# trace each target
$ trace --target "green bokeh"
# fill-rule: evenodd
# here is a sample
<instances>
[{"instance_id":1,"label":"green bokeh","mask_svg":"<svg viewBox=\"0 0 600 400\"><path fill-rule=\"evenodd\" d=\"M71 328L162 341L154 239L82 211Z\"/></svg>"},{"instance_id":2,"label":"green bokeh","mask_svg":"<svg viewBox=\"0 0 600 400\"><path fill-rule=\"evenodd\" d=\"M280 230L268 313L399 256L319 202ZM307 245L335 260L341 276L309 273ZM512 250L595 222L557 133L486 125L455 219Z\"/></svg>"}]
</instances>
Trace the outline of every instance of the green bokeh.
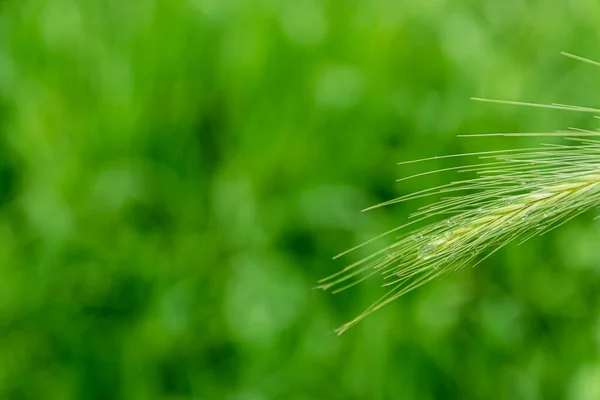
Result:
<instances>
[{"instance_id":1,"label":"green bokeh","mask_svg":"<svg viewBox=\"0 0 600 400\"><path fill-rule=\"evenodd\" d=\"M456 1L228 0L0 0L0 399L215 399L240 400L299 399L600 399L600 228L592 213L523 246L509 246L476 268L469 268L407 295L338 338L333 329L359 313L382 293L376 281L336 295L312 289L318 280L357 258L359 254L332 261L333 255L400 224L427 199L360 214L364 207L457 178L443 173L394 184L395 179L408 174L459 165L456 159L435 160L425 165L396 166L395 162L438 155L538 145L540 138L456 139L459 133L547 131L569 127L596 128L593 118L584 114L470 102L470 96L598 107L599 69L558 55L561 50L598 59L600 5L590 0L566 2L511 0Z\"/></svg>"}]
</instances>

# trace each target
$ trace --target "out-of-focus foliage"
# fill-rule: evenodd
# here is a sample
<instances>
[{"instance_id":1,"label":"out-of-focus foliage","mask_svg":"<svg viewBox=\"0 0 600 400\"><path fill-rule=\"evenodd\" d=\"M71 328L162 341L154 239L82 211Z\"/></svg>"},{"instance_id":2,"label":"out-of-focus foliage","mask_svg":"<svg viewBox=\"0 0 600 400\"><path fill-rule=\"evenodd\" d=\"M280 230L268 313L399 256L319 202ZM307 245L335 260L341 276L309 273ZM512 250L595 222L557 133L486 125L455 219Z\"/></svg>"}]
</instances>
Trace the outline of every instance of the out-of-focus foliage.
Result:
<instances>
[{"instance_id":1,"label":"out-of-focus foliage","mask_svg":"<svg viewBox=\"0 0 600 400\"><path fill-rule=\"evenodd\" d=\"M598 59L600 6L592 1L561 2L512 0L457 1L97 0L3 0L0 11L0 399L220 399L243 400L290 399L600 399L600 227L589 214L546 236L502 251L476 269L467 269L409 294L338 338L332 330L359 312L381 293L379 286L366 284L335 296L312 289L318 280L357 258L330 261L334 254L402 223L424 200L361 214L360 208L455 178L442 175L394 184L394 179L417 171L455 166L460 160L448 159L410 167L395 167L397 161L452 153L537 145L539 139L456 139L458 133L548 131L569 127L596 128L588 115L472 103L469 96L598 106L599 69L558 56L560 50Z\"/></svg>"}]
</instances>

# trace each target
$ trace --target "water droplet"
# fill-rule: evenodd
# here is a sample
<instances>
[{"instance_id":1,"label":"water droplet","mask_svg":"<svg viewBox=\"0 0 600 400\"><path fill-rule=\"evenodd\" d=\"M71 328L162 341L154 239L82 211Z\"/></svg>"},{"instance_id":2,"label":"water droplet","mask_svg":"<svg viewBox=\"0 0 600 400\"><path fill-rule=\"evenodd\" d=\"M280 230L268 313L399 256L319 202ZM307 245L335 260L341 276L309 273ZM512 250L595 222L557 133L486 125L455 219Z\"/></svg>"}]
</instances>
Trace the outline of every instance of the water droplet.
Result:
<instances>
[{"instance_id":1,"label":"water droplet","mask_svg":"<svg viewBox=\"0 0 600 400\"><path fill-rule=\"evenodd\" d=\"M428 260L434 256L439 249L447 240L446 238L437 236L432 236L427 242L427 243L420 248L419 253L419 257L424 260Z\"/></svg>"},{"instance_id":2,"label":"water droplet","mask_svg":"<svg viewBox=\"0 0 600 400\"><path fill-rule=\"evenodd\" d=\"M425 244L427 245L422 246L420 250L419 251L419 258L420 258L424 260L428 260L433 256L432 254L435 249L435 247L430 244Z\"/></svg>"},{"instance_id":3,"label":"water droplet","mask_svg":"<svg viewBox=\"0 0 600 400\"><path fill-rule=\"evenodd\" d=\"M423 240L423 235L421 234L416 234L411 236L412 241L417 242L419 242Z\"/></svg>"}]
</instances>

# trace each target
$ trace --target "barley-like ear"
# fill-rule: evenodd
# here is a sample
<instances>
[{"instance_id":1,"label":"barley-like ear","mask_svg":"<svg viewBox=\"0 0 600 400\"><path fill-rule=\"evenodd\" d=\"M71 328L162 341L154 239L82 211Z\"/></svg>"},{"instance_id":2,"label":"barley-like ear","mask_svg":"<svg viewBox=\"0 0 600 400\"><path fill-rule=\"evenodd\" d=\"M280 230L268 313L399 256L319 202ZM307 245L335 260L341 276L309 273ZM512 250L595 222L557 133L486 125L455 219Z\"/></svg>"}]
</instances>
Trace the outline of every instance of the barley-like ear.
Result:
<instances>
[{"instance_id":1,"label":"barley-like ear","mask_svg":"<svg viewBox=\"0 0 600 400\"><path fill-rule=\"evenodd\" d=\"M479 163L451 169L473 173L474 177L418 192L376 205L370 209L427 196L443 194L449 196L411 215L412 221L345 252L335 257L342 256L387 234L404 230L415 223L432 218L439 220L401 235L396 242L320 281L320 288L340 291L375 275L380 275L389 289L387 293L354 319L341 326L337 331L339 335L373 312L408 292L432 280L468 265L476 265L510 242L517 240L522 242L536 235L541 235L592 208L600 206L600 133L571 128L566 131L553 133L499 134L493 135L562 136L575 142L569 145L546 144L536 148L470 154L483 160ZM478 100L600 114L600 109L554 104L549 105L477 99ZM583 58L564 53L569 57L596 65L600 64Z\"/></svg>"}]
</instances>

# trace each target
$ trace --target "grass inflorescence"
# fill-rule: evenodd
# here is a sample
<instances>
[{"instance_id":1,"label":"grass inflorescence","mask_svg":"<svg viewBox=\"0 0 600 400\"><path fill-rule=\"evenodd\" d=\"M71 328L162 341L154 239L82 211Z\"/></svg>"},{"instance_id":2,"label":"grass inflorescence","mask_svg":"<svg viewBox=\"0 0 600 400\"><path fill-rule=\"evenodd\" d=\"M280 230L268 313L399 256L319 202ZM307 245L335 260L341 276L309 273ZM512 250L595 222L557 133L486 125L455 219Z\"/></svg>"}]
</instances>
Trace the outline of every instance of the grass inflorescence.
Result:
<instances>
[{"instance_id":1,"label":"grass inflorescence","mask_svg":"<svg viewBox=\"0 0 600 400\"><path fill-rule=\"evenodd\" d=\"M451 170L472 174L471 178L453 182L400 197L371 207L366 210L429 196L442 195L442 199L412 214L409 222L336 256L338 258L388 234L404 231L394 243L352 264L319 282L321 288L338 292L376 275L381 277L388 292L355 318L338 328L337 333L342 333L370 314L410 291L428 282L469 265L475 266L509 243L515 241L521 243L536 235L542 235L590 209L600 206L600 132L570 128L569 130L549 133L497 134L492 135L559 136L566 138L566 144L543 144L535 148L483 152L443 157L475 156L480 159L478 163L424 173L433 173ZM541 104L479 99L478 100L600 114L600 109L559 104ZM569 57L596 65L594 61L563 53ZM410 229L413 225L434 219L417 229ZM400 180L409 179L425 175L421 173ZM440 157L407 162L423 162Z\"/></svg>"}]
</instances>

